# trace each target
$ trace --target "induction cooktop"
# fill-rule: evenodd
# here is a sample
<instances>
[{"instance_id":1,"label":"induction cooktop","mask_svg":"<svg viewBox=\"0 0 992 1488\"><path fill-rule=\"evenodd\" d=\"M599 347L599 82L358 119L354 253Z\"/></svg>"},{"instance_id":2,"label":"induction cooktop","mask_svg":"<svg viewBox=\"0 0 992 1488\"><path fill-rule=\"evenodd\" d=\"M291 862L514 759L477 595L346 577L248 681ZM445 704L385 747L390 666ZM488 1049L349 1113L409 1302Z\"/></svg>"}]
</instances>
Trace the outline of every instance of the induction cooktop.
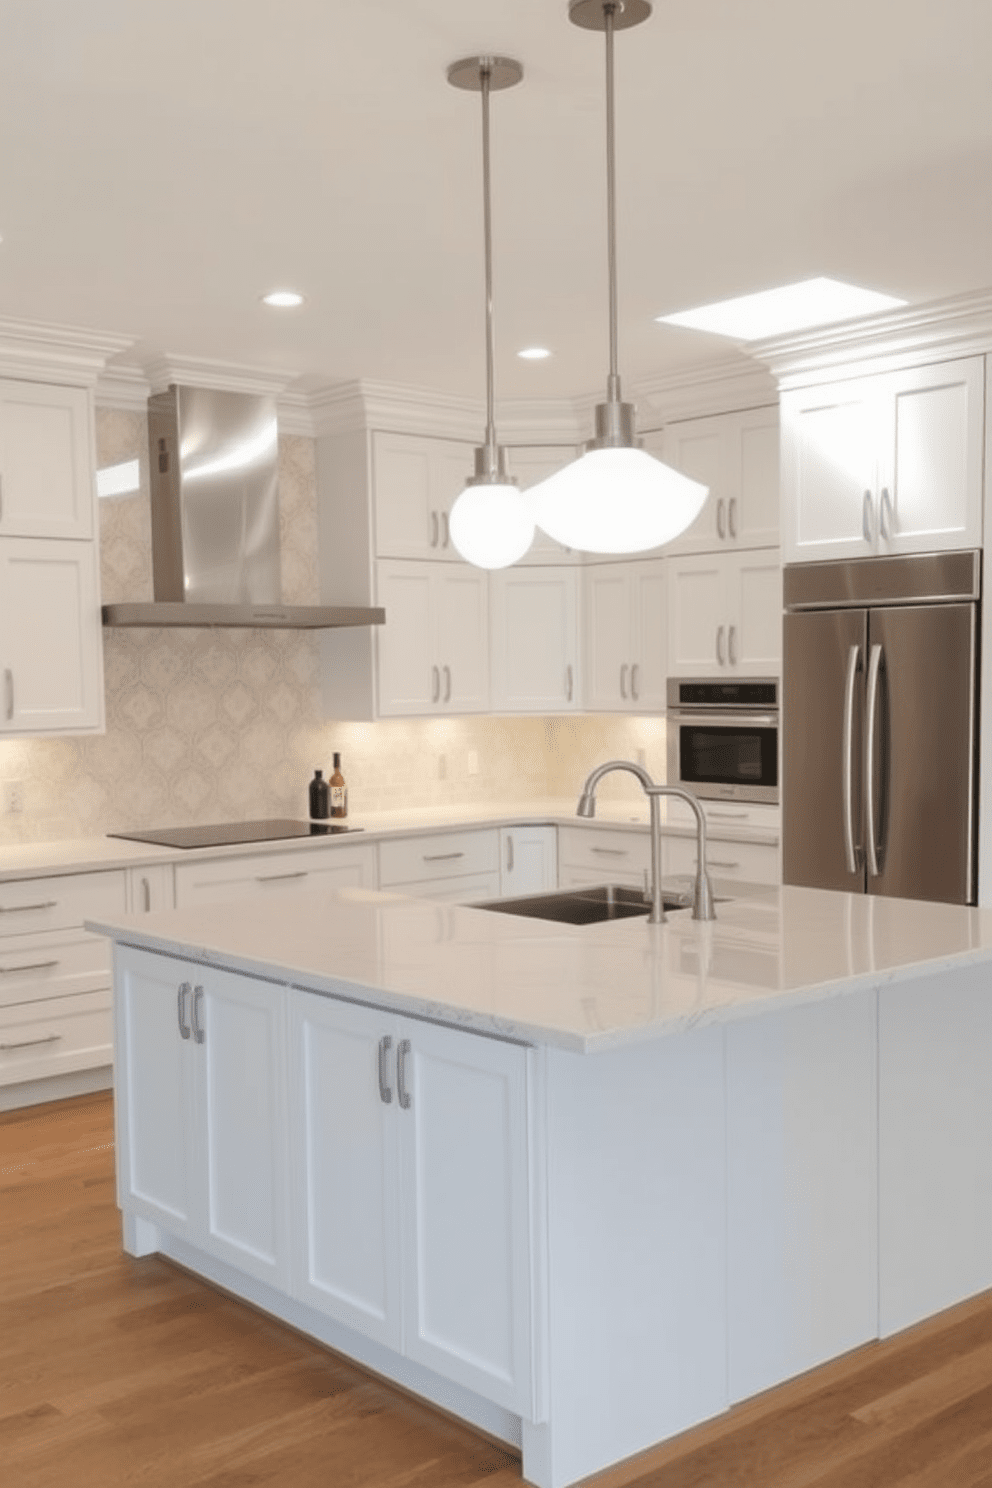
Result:
<instances>
[{"instance_id":1,"label":"induction cooktop","mask_svg":"<svg viewBox=\"0 0 992 1488\"><path fill-rule=\"evenodd\" d=\"M267 819L263 820L108 833L110 837L182 849L244 844L289 839L316 837L361 831L363 829L334 821L318 822L289 819Z\"/></svg>"}]
</instances>

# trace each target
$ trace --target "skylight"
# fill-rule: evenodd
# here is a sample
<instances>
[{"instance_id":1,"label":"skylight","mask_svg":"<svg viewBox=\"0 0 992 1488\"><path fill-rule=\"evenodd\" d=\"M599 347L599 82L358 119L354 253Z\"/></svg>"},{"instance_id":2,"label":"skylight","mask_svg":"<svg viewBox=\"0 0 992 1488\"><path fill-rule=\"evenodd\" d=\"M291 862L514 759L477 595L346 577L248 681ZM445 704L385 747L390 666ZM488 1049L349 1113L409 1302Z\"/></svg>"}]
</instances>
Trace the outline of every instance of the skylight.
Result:
<instances>
[{"instance_id":1,"label":"skylight","mask_svg":"<svg viewBox=\"0 0 992 1488\"><path fill-rule=\"evenodd\" d=\"M744 341L788 333L850 319L907 304L905 300L824 277L819 277L656 318L658 322L702 330Z\"/></svg>"}]
</instances>

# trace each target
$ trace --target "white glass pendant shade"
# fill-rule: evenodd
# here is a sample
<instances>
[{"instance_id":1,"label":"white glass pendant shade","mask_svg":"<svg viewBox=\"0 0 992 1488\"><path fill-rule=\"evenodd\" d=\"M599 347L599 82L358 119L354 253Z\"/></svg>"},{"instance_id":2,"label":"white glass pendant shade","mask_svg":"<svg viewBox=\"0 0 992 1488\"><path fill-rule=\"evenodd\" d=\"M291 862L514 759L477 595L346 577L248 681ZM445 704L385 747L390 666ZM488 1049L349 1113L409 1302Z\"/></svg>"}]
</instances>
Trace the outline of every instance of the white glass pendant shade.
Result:
<instances>
[{"instance_id":1,"label":"white glass pendant shade","mask_svg":"<svg viewBox=\"0 0 992 1488\"><path fill-rule=\"evenodd\" d=\"M604 447L591 450L532 489L535 524L560 544L581 551L616 554L644 551L669 542L690 526L702 509L709 489L636 447Z\"/></svg>"},{"instance_id":2,"label":"white glass pendant shade","mask_svg":"<svg viewBox=\"0 0 992 1488\"><path fill-rule=\"evenodd\" d=\"M521 492L515 484L488 483L468 484L455 502L450 512L450 533L452 542L461 557L473 565L488 569L498 569L511 565L523 556L531 546L535 530L532 499L529 492Z\"/></svg>"}]
</instances>

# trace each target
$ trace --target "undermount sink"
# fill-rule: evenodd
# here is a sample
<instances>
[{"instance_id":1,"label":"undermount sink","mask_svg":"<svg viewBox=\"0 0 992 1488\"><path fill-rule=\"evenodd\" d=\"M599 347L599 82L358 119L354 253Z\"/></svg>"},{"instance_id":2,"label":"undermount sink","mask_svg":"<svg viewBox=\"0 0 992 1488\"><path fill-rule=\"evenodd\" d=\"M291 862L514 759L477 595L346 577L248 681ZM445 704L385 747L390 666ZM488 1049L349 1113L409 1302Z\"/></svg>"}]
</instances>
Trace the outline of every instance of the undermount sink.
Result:
<instances>
[{"instance_id":1,"label":"undermount sink","mask_svg":"<svg viewBox=\"0 0 992 1488\"><path fill-rule=\"evenodd\" d=\"M477 903L473 907L503 913L577 925L584 925L648 914L651 908L650 899L640 890L624 886L600 885ZM691 905L691 888L688 893L665 893L663 899L665 910L685 909Z\"/></svg>"}]
</instances>

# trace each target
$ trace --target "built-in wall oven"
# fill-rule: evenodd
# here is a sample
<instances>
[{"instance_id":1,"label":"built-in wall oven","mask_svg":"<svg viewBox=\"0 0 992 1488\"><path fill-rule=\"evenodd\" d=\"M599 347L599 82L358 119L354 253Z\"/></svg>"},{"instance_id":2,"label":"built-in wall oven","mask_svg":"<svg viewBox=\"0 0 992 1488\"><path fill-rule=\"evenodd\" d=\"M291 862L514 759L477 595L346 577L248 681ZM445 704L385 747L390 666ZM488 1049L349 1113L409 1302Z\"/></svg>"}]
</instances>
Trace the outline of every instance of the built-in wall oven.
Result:
<instances>
[{"instance_id":1,"label":"built-in wall oven","mask_svg":"<svg viewBox=\"0 0 992 1488\"><path fill-rule=\"evenodd\" d=\"M668 783L680 785L705 800L728 800L774 804L779 803L779 682L774 678L721 681L669 678L667 685L667 737Z\"/></svg>"}]
</instances>

